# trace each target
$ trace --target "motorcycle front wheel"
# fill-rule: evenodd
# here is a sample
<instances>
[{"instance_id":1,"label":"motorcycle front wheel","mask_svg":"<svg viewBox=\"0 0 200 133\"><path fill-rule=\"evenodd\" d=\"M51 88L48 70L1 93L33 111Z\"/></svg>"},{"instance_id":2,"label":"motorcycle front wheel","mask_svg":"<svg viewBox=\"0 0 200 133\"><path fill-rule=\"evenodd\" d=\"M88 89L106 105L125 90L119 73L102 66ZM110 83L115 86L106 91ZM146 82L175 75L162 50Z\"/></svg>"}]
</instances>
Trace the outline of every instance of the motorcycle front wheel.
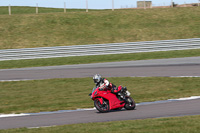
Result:
<instances>
[{"instance_id":1,"label":"motorcycle front wheel","mask_svg":"<svg viewBox=\"0 0 200 133\"><path fill-rule=\"evenodd\" d=\"M130 110L134 110L136 106L135 101L130 97L126 97L126 103L124 107L125 109Z\"/></svg>"},{"instance_id":2,"label":"motorcycle front wheel","mask_svg":"<svg viewBox=\"0 0 200 133\"><path fill-rule=\"evenodd\" d=\"M102 113L108 112L109 110L109 106L108 102L104 101L106 102L102 104L101 103L97 98L95 101L94 99L94 105L97 110Z\"/></svg>"}]
</instances>

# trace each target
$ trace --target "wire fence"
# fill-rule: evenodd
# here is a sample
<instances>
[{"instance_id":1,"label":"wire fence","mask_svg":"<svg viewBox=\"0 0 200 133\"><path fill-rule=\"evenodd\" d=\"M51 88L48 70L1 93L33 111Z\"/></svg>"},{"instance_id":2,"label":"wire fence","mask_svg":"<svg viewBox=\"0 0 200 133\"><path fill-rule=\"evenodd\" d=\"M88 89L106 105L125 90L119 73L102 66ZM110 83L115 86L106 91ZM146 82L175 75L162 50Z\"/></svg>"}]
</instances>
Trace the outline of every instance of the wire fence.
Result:
<instances>
[{"instance_id":1,"label":"wire fence","mask_svg":"<svg viewBox=\"0 0 200 133\"><path fill-rule=\"evenodd\" d=\"M18 60L27 59L48 58L62 57L79 56L100 55L115 54L132 53L147 52L164 51L181 50L196 49L200 49L200 38L193 38L191 39L187 39L169 40L155 41L135 42L119 43L103 44L85 45L67 46L47 47L34 48L14 49L0 50L0 61L9 60Z\"/></svg>"},{"instance_id":2,"label":"wire fence","mask_svg":"<svg viewBox=\"0 0 200 133\"><path fill-rule=\"evenodd\" d=\"M112 9L113 12L116 9L136 9L140 8L144 9L149 8L160 8L179 7L185 7L200 6L200 0L165 0L161 1L155 0L148 1L144 0L137 0L139 1L133 0L63 0L51 1L49 0L45 1L39 0L33 1L35 0L24 2L18 2L21 0L16 1L12 2L14 1L6 0L8 1L3 1L0 5L1 7L1 5L5 7L6 5L6 8L0 8L0 14L9 14L9 15L17 13L15 5L16 6L28 6L33 7L31 13L37 13L35 14L42 13L46 13L42 7L46 7L59 8L60 10L55 11L58 12L65 12L65 14L68 10L75 9L82 9L87 12L92 9ZM28 12L31 12L24 8L24 12L30 13ZM151 4L147 3L151 2ZM51 10L48 11L51 12Z\"/></svg>"}]
</instances>

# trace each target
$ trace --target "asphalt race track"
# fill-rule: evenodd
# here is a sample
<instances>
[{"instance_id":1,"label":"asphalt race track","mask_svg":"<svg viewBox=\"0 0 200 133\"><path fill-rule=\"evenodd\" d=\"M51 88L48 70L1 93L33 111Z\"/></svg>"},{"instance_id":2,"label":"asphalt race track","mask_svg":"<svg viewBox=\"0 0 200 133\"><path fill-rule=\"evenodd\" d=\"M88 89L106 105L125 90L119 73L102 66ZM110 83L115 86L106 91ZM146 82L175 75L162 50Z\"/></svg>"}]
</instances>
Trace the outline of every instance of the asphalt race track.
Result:
<instances>
[{"instance_id":1,"label":"asphalt race track","mask_svg":"<svg viewBox=\"0 0 200 133\"><path fill-rule=\"evenodd\" d=\"M14 117L0 118L0 129L18 128L23 127L30 127L28 128L47 126L62 125L80 123L99 122L116 121L123 120L127 120L144 119L149 118L170 117L176 116L193 115L200 115L200 98L195 100L178 101L163 103L152 104L146 105L141 105L136 107L136 110L126 111L128 110L117 111L106 113L98 113L98 110L82 111L69 112L50 114L36 115L26 116Z\"/></svg>"},{"instance_id":2,"label":"asphalt race track","mask_svg":"<svg viewBox=\"0 0 200 133\"><path fill-rule=\"evenodd\" d=\"M0 81L19 80L44 79L57 78L69 78L88 77L92 77L94 73L98 73L106 77L119 77L142 76L195 76L200 77L200 57L189 57L187 58L163 59L140 61L132 61L120 62L87 64L79 65L71 65L48 67L27 68L17 69L0 69ZM157 103L137 106L136 110L128 111L124 110L120 111L114 111L107 113L99 113L95 110L85 111L79 111L58 113L34 115L26 116L10 117L0 118L0 129L16 128L23 127L37 127L46 126L61 125L78 123L99 122L126 120L144 119L149 118L168 117L190 115L200 115L200 99L196 99L192 100L178 101L174 101L163 103Z\"/></svg>"},{"instance_id":3,"label":"asphalt race track","mask_svg":"<svg viewBox=\"0 0 200 133\"><path fill-rule=\"evenodd\" d=\"M90 64L74 65L53 66L47 67L22 68L20 69L0 69L0 81L9 80L31 80L41 79L64 78L72 78L91 77L95 74L98 73L102 75L104 77L119 77L150 76L148 77L155 76L160 76L164 77L173 76L200 76L200 57L189 57L185 58L181 58L163 59L148 60L130 61L119 62L101 63Z\"/></svg>"}]
</instances>

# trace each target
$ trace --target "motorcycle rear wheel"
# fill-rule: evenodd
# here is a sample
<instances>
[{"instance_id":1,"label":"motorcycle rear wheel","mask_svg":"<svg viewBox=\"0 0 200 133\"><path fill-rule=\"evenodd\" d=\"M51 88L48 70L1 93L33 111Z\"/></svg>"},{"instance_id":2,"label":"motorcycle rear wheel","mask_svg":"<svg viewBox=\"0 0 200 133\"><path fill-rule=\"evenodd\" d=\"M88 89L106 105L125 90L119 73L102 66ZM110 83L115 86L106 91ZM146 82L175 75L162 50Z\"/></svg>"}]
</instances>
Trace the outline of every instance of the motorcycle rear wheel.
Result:
<instances>
[{"instance_id":1,"label":"motorcycle rear wheel","mask_svg":"<svg viewBox=\"0 0 200 133\"><path fill-rule=\"evenodd\" d=\"M136 106L135 101L130 97L126 97L126 99L127 103L125 104L124 108L128 110L134 110Z\"/></svg>"},{"instance_id":2,"label":"motorcycle rear wheel","mask_svg":"<svg viewBox=\"0 0 200 133\"><path fill-rule=\"evenodd\" d=\"M108 102L104 101L106 102L102 104L101 103L97 98L95 101L94 99L94 105L97 110L102 113L108 112L110 109L109 110L109 106Z\"/></svg>"}]
</instances>

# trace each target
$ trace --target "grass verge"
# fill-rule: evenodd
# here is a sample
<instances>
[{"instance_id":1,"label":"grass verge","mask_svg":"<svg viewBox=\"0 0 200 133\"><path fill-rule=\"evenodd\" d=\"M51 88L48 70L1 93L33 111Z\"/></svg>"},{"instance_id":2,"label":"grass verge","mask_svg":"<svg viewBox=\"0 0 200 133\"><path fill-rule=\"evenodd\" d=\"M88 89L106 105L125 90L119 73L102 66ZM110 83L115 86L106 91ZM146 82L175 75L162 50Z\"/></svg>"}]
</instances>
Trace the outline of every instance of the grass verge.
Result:
<instances>
[{"instance_id":1,"label":"grass verge","mask_svg":"<svg viewBox=\"0 0 200 133\"><path fill-rule=\"evenodd\" d=\"M0 82L0 113L19 113L48 111L63 110L82 108L88 108L93 107L93 102L88 95L91 92L94 85L92 78L74 78L70 79L59 79L37 80L28 81L8 82ZM196 95L200 95L200 83L200 78L178 78L158 77L134 78L128 77L123 78L108 78L111 82L118 86L120 85L127 86L133 97L137 103L150 101L163 100L174 98L187 97Z\"/></svg>"},{"instance_id":2,"label":"grass verge","mask_svg":"<svg viewBox=\"0 0 200 133\"><path fill-rule=\"evenodd\" d=\"M56 132L63 133L106 133L122 133L120 132L130 133L134 132L135 133L164 133L199 133L200 128L199 123L200 119L200 115L196 115L198 116L186 116L182 117L162 118L149 119L141 120L131 120L125 121L105 122L94 123L78 124L67 125L61 126L49 127L45 127L32 129L22 128L18 129L0 130L0 133L5 133L3 132L10 133L31 133L35 132L40 133L58 133Z\"/></svg>"},{"instance_id":3,"label":"grass verge","mask_svg":"<svg viewBox=\"0 0 200 133\"><path fill-rule=\"evenodd\" d=\"M36 9L29 7L12 7L14 15L5 15L8 10L8 7L0 7L0 30L0 49L26 48L37 47L60 46L91 44L130 42L144 41L161 40L181 39L190 38L200 38L200 27L199 23L200 7L174 8L162 8L141 10L127 9L128 10L122 9L113 11L109 10L98 10L86 12L82 10L71 10L67 13L58 13L63 9L40 8L38 12L45 12L40 14L31 14ZM44 13L46 12L53 12L51 13Z\"/></svg>"},{"instance_id":4,"label":"grass verge","mask_svg":"<svg viewBox=\"0 0 200 133\"><path fill-rule=\"evenodd\" d=\"M193 50L183 50L175 51L155 52L140 53L126 54L119 54L109 55L91 56L71 57L53 58L41 59L21 60L1 61L0 62L0 69L18 68L29 67L49 66L63 65L78 64L96 63L103 62L125 61L136 60L142 60L155 59L172 58L185 57L200 56L200 49L195 49Z\"/></svg>"}]
</instances>

